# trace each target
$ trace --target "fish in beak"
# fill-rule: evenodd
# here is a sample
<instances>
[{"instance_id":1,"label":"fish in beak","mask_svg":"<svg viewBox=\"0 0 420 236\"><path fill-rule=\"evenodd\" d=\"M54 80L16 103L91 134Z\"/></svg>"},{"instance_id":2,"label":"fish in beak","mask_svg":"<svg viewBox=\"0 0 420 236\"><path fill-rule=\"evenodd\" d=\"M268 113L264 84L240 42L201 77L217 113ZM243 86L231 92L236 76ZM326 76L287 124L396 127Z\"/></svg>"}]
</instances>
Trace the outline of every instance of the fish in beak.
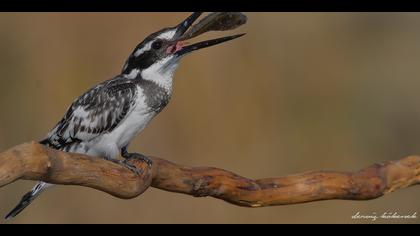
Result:
<instances>
[{"instance_id":1,"label":"fish in beak","mask_svg":"<svg viewBox=\"0 0 420 236\"><path fill-rule=\"evenodd\" d=\"M209 31L220 31L231 30L247 22L247 18L244 14L237 12L216 12L208 15L195 25L192 24L199 18L202 13L200 12L195 12L174 28L176 28L176 32L172 40L171 44L167 49L167 54L173 54L179 57L196 50L212 46L238 38L246 34L245 33L214 39L208 40L189 45L185 41L196 37Z\"/></svg>"}]
</instances>

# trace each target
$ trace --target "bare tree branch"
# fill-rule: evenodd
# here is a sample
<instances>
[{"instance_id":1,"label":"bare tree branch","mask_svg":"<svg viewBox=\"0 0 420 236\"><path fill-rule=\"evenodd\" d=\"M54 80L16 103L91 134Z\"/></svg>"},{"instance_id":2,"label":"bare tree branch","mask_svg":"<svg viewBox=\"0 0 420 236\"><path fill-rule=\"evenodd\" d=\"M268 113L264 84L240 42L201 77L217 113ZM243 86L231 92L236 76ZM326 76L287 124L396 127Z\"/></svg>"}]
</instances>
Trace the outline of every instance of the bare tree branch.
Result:
<instances>
[{"instance_id":1,"label":"bare tree branch","mask_svg":"<svg viewBox=\"0 0 420 236\"><path fill-rule=\"evenodd\" d=\"M150 186L164 190L192 195L198 197L211 196L240 206L255 207L291 204L332 199L361 200L373 199L396 190L420 183L420 156L411 156L395 161L372 165L357 172L316 171L275 178L270 178L254 180L242 177L231 172L217 168L203 167L189 167L181 166L159 158L151 157L154 164L150 167L141 161L133 160L129 162L141 170L139 175L122 166L100 158L77 154L63 152L47 148L35 142L31 142L18 145L0 154L0 187L7 185L19 179L38 180L56 184L75 185L90 187L124 199L133 198L141 194Z\"/></svg>"}]
</instances>

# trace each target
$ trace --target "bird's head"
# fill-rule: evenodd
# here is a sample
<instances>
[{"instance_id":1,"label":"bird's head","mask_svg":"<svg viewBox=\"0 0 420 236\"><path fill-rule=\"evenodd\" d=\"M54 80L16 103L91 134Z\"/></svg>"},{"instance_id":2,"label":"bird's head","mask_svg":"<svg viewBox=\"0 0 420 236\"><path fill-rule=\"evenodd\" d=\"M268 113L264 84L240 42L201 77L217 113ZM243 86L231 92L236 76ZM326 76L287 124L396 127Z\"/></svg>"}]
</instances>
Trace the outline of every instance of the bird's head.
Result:
<instances>
[{"instance_id":1,"label":"bird's head","mask_svg":"<svg viewBox=\"0 0 420 236\"><path fill-rule=\"evenodd\" d=\"M143 78L147 79L172 77L173 74L176 69L181 58L193 51L218 44L224 42L237 38L243 35L243 34L231 36L204 41L190 45L186 45L185 41L186 37L184 35L201 13L194 13L187 18L175 27L165 28L150 35L143 40L134 50L125 63L122 73L127 75L129 77L134 78L140 75Z\"/></svg>"}]
</instances>

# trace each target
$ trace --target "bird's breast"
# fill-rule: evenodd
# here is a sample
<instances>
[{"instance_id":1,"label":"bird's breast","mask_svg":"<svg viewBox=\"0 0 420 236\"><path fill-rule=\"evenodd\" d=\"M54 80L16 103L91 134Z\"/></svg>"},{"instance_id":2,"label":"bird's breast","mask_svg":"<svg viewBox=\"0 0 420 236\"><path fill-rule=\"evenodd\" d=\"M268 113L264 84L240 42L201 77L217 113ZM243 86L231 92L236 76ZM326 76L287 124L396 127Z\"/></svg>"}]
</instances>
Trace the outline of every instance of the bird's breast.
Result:
<instances>
[{"instance_id":1,"label":"bird's breast","mask_svg":"<svg viewBox=\"0 0 420 236\"><path fill-rule=\"evenodd\" d=\"M138 96L140 108L145 107L151 111L158 113L168 104L171 97L171 92L172 88L168 88L161 86L154 82L146 80L142 80L139 84L138 91ZM145 106L140 106L143 102Z\"/></svg>"},{"instance_id":2,"label":"bird's breast","mask_svg":"<svg viewBox=\"0 0 420 236\"><path fill-rule=\"evenodd\" d=\"M138 92L133 110L128 114L126 118L117 129L113 132L118 138L117 144L119 147L123 147L129 143L138 133L142 131L157 113L154 110L154 108L151 109L148 103L147 98L144 93L140 90Z\"/></svg>"}]
</instances>

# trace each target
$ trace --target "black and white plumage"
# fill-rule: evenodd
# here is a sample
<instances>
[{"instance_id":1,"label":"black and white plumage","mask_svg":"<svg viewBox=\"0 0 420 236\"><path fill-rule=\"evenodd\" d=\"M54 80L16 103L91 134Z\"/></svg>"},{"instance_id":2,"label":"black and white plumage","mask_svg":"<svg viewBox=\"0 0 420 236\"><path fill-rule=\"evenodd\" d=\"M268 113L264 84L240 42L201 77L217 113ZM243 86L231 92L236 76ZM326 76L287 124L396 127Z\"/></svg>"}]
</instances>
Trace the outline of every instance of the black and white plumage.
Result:
<instances>
[{"instance_id":1,"label":"black and white plumage","mask_svg":"<svg viewBox=\"0 0 420 236\"><path fill-rule=\"evenodd\" d=\"M126 75L120 75L111 80L103 82L85 93L72 104L63 118L41 143L60 150L110 158L111 159L119 155L121 148L126 147L131 139L146 126L150 120L164 108L169 101L171 94L171 87L165 88L160 85L155 81L143 79L139 73L135 78L130 78ZM171 80L172 78L169 74L165 80Z\"/></svg>"},{"instance_id":2,"label":"black and white plumage","mask_svg":"<svg viewBox=\"0 0 420 236\"><path fill-rule=\"evenodd\" d=\"M192 51L230 40L239 36L226 37L221 39L211 40L188 46L184 46L177 39L181 37L201 13L195 13L175 27L163 29L150 35L137 46L127 60L120 74L112 79L103 82L95 86L76 99L68 109L64 116L40 143L55 149L70 152L102 157L112 160L121 155L126 158L130 158L131 154L126 151L130 142L168 103L172 94L172 79L179 62L180 58ZM17 215L48 187L53 185L40 181L32 190L24 195L19 203L5 218L11 218ZM148 161L147 158L143 156L144 160Z\"/></svg>"}]
</instances>

